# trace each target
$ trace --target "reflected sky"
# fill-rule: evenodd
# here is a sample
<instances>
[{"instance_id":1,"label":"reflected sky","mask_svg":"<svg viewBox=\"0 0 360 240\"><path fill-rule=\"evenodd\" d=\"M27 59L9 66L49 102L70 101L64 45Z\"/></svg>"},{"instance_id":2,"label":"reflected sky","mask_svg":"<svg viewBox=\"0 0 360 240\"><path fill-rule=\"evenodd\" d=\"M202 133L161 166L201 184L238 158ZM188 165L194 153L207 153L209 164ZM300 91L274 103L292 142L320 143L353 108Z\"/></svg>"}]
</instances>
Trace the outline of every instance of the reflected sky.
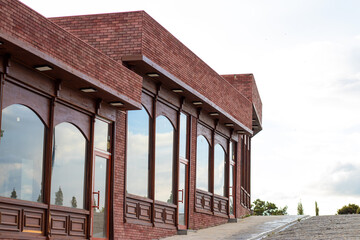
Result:
<instances>
[{"instance_id":1,"label":"reflected sky","mask_svg":"<svg viewBox=\"0 0 360 240\"><path fill-rule=\"evenodd\" d=\"M234 166L232 166L230 167L229 188L230 186L229 191L229 196L230 194L229 198L230 210L230 214L233 214L234 213L233 208L233 202L234 190L233 185L234 187Z\"/></svg>"},{"instance_id":2,"label":"reflected sky","mask_svg":"<svg viewBox=\"0 0 360 240\"><path fill-rule=\"evenodd\" d=\"M225 152L223 148L218 144L215 145L214 156L214 193L223 196L225 196L225 191L224 187L225 179Z\"/></svg>"},{"instance_id":3,"label":"reflected sky","mask_svg":"<svg viewBox=\"0 0 360 240\"><path fill-rule=\"evenodd\" d=\"M127 151L127 170L126 174L127 178L127 192L133 194L145 197L148 197L148 193L149 153L149 116L144 108L142 110L128 111L128 118Z\"/></svg>"},{"instance_id":4,"label":"reflected sky","mask_svg":"<svg viewBox=\"0 0 360 240\"><path fill-rule=\"evenodd\" d=\"M110 139L108 138L109 136L109 124L101 120L97 119L95 119L95 128L94 143L94 147L100 149L104 151L109 151L110 144L108 144Z\"/></svg>"},{"instance_id":5,"label":"reflected sky","mask_svg":"<svg viewBox=\"0 0 360 240\"><path fill-rule=\"evenodd\" d=\"M196 172L196 188L199 189L206 191L209 191L208 179L209 169L209 144L207 140L206 140L204 136L201 135L197 137L197 143Z\"/></svg>"},{"instance_id":6,"label":"reflected sky","mask_svg":"<svg viewBox=\"0 0 360 240\"><path fill-rule=\"evenodd\" d=\"M56 200L56 192L61 188L63 195L63 206L72 207L71 201L74 196L77 202L77 208L84 208L84 182L85 172L86 150L86 141L80 130L73 125L65 122L55 126L54 139L55 149L53 158L51 190L51 204L55 204Z\"/></svg>"},{"instance_id":7,"label":"reflected sky","mask_svg":"<svg viewBox=\"0 0 360 240\"><path fill-rule=\"evenodd\" d=\"M186 115L183 113L181 113L180 118L180 138L179 149L179 153L180 157L185 158L186 160L186 155L187 131L187 115Z\"/></svg>"},{"instance_id":8,"label":"reflected sky","mask_svg":"<svg viewBox=\"0 0 360 240\"><path fill-rule=\"evenodd\" d=\"M179 210L179 224L184 225L185 225L185 218L184 220L185 212L185 202L187 198L186 193L186 165L182 163L180 163L179 180L179 189L178 194L179 204L178 202ZM182 203L181 201L182 199Z\"/></svg>"},{"instance_id":9,"label":"reflected sky","mask_svg":"<svg viewBox=\"0 0 360 240\"><path fill-rule=\"evenodd\" d=\"M155 199L161 201L173 203L172 188L173 155L174 135L174 130L172 125L168 119L164 116L160 116L156 118L156 128L155 167Z\"/></svg>"},{"instance_id":10,"label":"reflected sky","mask_svg":"<svg viewBox=\"0 0 360 240\"><path fill-rule=\"evenodd\" d=\"M7 197L11 197L11 193L14 188L18 199L33 201L37 201L41 192L43 161L44 139L44 133L45 129L44 125L37 115L30 109L22 105L15 104L5 108L2 112L2 126L3 135L0 142L0 166L2 174L0 174L0 196ZM40 196L40 202L43 198Z\"/></svg>"},{"instance_id":11,"label":"reflected sky","mask_svg":"<svg viewBox=\"0 0 360 240\"><path fill-rule=\"evenodd\" d=\"M108 160L102 157L96 156L95 159L95 167L94 192L100 191L99 204L98 203L98 195L94 194L94 201L96 205L99 205L99 209L94 207L94 220L93 233L93 237L106 237L107 217L107 193L106 195L107 189L107 162Z\"/></svg>"}]
</instances>

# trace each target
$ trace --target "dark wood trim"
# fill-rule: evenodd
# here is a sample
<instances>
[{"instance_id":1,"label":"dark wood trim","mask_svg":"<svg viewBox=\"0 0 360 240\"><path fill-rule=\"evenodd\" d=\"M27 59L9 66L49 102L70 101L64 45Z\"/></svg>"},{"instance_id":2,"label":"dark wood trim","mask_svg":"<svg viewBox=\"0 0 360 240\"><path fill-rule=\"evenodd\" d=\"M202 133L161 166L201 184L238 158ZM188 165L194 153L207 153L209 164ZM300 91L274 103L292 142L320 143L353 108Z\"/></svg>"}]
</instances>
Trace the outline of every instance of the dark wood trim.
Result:
<instances>
[{"instance_id":1,"label":"dark wood trim","mask_svg":"<svg viewBox=\"0 0 360 240\"><path fill-rule=\"evenodd\" d=\"M50 90L49 88L49 92L44 92L27 83L21 81L14 78L10 76L6 75L5 79L6 81L16 85L27 90L44 97L48 98L57 97L52 93L52 89Z\"/></svg>"},{"instance_id":2,"label":"dark wood trim","mask_svg":"<svg viewBox=\"0 0 360 240\"><path fill-rule=\"evenodd\" d=\"M213 195L214 193L214 158L215 140L215 130L212 130L212 134L210 150L209 157L209 175L208 173L209 180L208 178L209 186L209 193L210 191ZM213 205L212 208L213 210Z\"/></svg>"},{"instance_id":3,"label":"dark wood trim","mask_svg":"<svg viewBox=\"0 0 360 240\"><path fill-rule=\"evenodd\" d=\"M155 204L157 205L173 208L177 208L177 205L172 203L169 203L161 201L155 200Z\"/></svg>"},{"instance_id":4,"label":"dark wood trim","mask_svg":"<svg viewBox=\"0 0 360 240\"><path fill-rule=\"evenodd\" d=\"M55 127L59 124L64 122L68 122L74 124L81 132L85 137L88 143L90 142L91 134L91 126L92 116L79 111L78 111L65 103L64 105L62 101L56 101L55 110L54 120L53 122Z\"/></svg>"},{"instance_id":5,"label":"dark wood trim","mask_svg":"<svg viewBox=\"0 0 360 240\"><path fill-rule=\"evenodd\" d=\"M227 118L232 122L234 122L239 128L243 129L251 134L252 134L252 130L247 127L242 123L211 101L206 97L176 77L156 63L147 57L141 54L139 55L123 56L121 61L128 63L140 61L151 68L155 71L160 73L169 80L183 89L188 92L197 99L201 99L204 103L208 105L212 108L216 110L213 111L219 112Z\"/></svg>"},{"instance_id":6,"label":"dark wood trim","mask_svg":"<svg viewBox=\"0 0 360 240\"><path fill-rule=\"evenodd\" d=\"M15 199L4 197L0 197L0 203L4 204L8 204L20 206L25 207L30 207L42 209L46 209L48 208L48 204L35 202L27 201L23 200Z\"/></svg>"},{"instance_id":7,"label":"dark wood trim","mask_svg":"<svg viewBox=\"0 0 360 240\"><path fill-rule=\"evenodd\" d=\"M155 166L155 152L156 132L156 121L157 101L157 93L156 95L153 99L153 118L151 119L150 126L150 131L149 135L150 139L149 144L149 151L150 160L149 158L150 165L149 178L150 176L149 187L149 193L150 191L149 197L153 200L152 205L151 218L153 224L155 221Z\"/></svg>"},{"instance_id":8,"label":"dark wood trim","mask_svg":"<svg viewBox=\"0 0 360 240\"><path fill-rule=\"evenodd\" d=\"M90 211L85 209L81 209L68 207L53 205L51 205L50 208L51 211L57 211L69 213L75 214L90 215Z\"/></svg>"},{"instance_id":9,"label":"dark wood trim","mask_svg":"<svg viewBox=\"0 0 360 240\"><path fill-rule=\"evenodd\" d=\"M46 181L44 181L45 185L45 189L43 191L45 198L44 197L44 202L48 204L47 215L47 219L45 227L45 230L46 236L51 237L51 218L50 214L51 194L51 189L52 171L53 145L54 127L54 122L55 102L55 98L52 98L51 101L50 106L49 127L47 131L46 137L47 136L46 146L45 153L46 151L45 164L45 168L44 179L46 179Z\"/></svg>"},{"instance_id":10,"label":"dark wood trim","mask_svg":"<svg viewBox=\"0 0 360 240\"><path fill-rule=\"evenodd\" d=\"M2 124L2 114L3 92L4 85L5 81L5 77L3 73L0 73L0 129L1 133L0 134L2 133L1 122ZM0 141L1 143L1 139L0 137Z\"/></svg>"},{"instance_id":11,"label":"dark wood trim","mask_svg":"<svg viewBox=\"0 0 360 240\"><path fill-rule=\"evenodd\" d=\"M224 181L225 192L225 196L227 196L228 200L227 214L230 215L230 178L231 164L230 157L232 153L230 152L230 148L231 142L229 139L227 142L227 153L225 157L225 174L224 178L225 182ZM232 190L233 188L235 186L232 186Z\"/></svg>"},{"instance_id":12,"label":"dark wood trim","mask_svg":"<svg viewBox=\"0 0 360 240\"><path fill-rule=\"evenodd\" d=\"M217 144L219 144L223 149L225 153L225 155L227 155L229 151L228 150L228 144L229 140L226 138L218 134L217 131L213 131L215 132L214 137L214 147Z\"/></svg>"},{"instance_id":13,"label":"dark wood trim","mask_svg":"<svg viewBox=\"0 0 360 240\"><path fill-rule=\"evenodd\" d=\"M145 90L143 88L142 97L142 106L144 107L148 114L149 114L150 118L153 118L154 114L153 116L153 101L154 95L149 95L147 91L143 91Z\"/></svg>"},{"instance_id":14,"label":"dark wood trim","mask_svg":"<svg viewBox=\"0 0 360 240\"><path fill-rule=\"evenodd\" d=\"M93 197L94 173L95 173L94 168L95 155L94 152L94 135L95 121L96 117L92 116L90 123L90 136L87 153L87 158L86 177L87 181L86 188L86 194L85 194L87 197L85 201L85 206L87 206L89 210L90 217L88 222L87 223L89 231L88 232L88 236L91 240L92 239L93 231L92 223L91 219L93 218L93 209L92 205L93 201Z\"/></svg>"},{"instance_id":15,"label":"dark wood trim","mask_svg":"<svg viewBox=\"0 0 360 240\"><path fill-rule=\"evenodd\" d=\"M3 91L2 108L6 108L14 104L20 104L25 106L31 109L39 118L43 122L46 127L49 127L50 98L45 97L25 88L24 88L17 84L9 81L5 81L8 79L5 79L3 87ZM31 101L28 100L31 99Z\"/></svg>"},{"instance_id":16,"label":"dark wood trim","mask_svg":"<svg viewBox=\"0 0 360 240\"><path fill-rule=\"evenodd\" d=\"M174 163L173 180L173 190L174 200L177 206L177 208L175 212L176 217L175 218L175 225L178 226L179 224L179 206L178 208L179 201L178 197L180 176L180 157L179 153L180 145L180 130L181 132L180 125L180 119L181 113L179 110L177 113L177 122L176 141L174 142L174 146L176 146L175 150Z\"/></svg>"},{"instance_id":17,"label":"dark wood trim","mask_svg":"<svg viewBox=\"0 0 360 240\"><path fill-rule=\"evenodd\" d=\"M178 113L179 112L171 108L159 101L157 101L156 112L156 114L154 115L156 118L160 116L165 116L169 120L173 127L176 132L178 129L178 124L177 126L178 116L177 118Z\"/></svg>"},{"instance_id":18,"label":"dark wood trim","mask_svg":"<svg viewBox=\"0 0 360 240\"><path fill-rule=\"evenodd\" d=\"M124 196L127 198L128 198L136 200L145 202L149 203L153 203L153 200L151 199L139 196L128 193Z\"/></svg>"},{"instance_id":19,"label":"dark wood trim","mask_svg":"<svg viewBox=\"0 0 360 240\"><path fill-rule=\"evenodd\" d=\"M188 133L187 154L188 158L187 171L187 176L186 180L187 188L187 199L186 204L187 202L186 209L186 225L187 229L189 227L190 219L190 199L191 201L190 195L191 179L191 175L192 163L191 165L192 154L193 148L191 143L192 139L192 132L193 128L192 126L193 116L189 114L188 117Z\"/></svg>"},{"instance_id":20,"label":"dark wood trim","mask_svg":"<svg viewBox=\"0 0 360 240\"><path fill-rule=\"evenodd\" d=\"M126 142L125 140L124 147L124 186L123 197L124 195L123 203L123 207L124 211L123 218L124 222L126 222L126 217L125 210L127 202L127 196L130 194L127 194L127 167L128 161L127 156L127 152L128 140L127 142L128 136L128 112L125 113L125 127L124 131ZM113 144L113 152L115 157L114 159L113 163L114 162L117 155L115 155L115 139L114 137ZM117 131L113 131L114 136L117 136L117 132L121 132L119 130ZM115 188L113 186L112 191L112 195L114 195ZM113 183L115 180L115 173L116 172L112 171L113 173L114 178L113 179ZM115 121L114 125L114 129L115 129L115 125L117 121ZM114 166L114 163L112 165Z\"/></svg>"},{"instance_id":21,"label":"dark wood trim","mask_svg":"<svg viewBox=\"0 0 360 240\"><path fill-rule=\"evenodd\" d=\"M202 135L207 139L210 148L214 146L213 143L213 129L209 127L210 126L203 124L199 119L197 122L197 136ZM210 158L210 155L209 156Z\"/></svg>"}]
</instances>

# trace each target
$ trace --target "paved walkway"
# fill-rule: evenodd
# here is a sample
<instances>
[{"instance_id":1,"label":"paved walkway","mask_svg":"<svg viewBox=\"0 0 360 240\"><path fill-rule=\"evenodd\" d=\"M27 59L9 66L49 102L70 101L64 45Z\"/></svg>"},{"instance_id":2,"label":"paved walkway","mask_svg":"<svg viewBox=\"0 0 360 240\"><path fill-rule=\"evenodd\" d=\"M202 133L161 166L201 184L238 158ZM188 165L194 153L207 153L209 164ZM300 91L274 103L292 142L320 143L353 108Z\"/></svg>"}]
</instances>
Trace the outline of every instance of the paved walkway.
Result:
<instances>
[{"instance_id":1,"label":"paved walkway","mask_svg":"<svg viewBox=\"0 0 360 240\"><path fill-rule=\"evenodd\" d=\"M263 240L331 240L360 240L360 214L353 215L344 215L322 216L313 217L290 226L282 231L275 234L271 234Z\"/></svg>"},{"instance_id":2,"label":"paved walkway","mask_svg":"<svg viewBox=\"0 0 360 240\"><path fill-rule=\"evenodd\" d=\"M229 223L210 228L193 231L189 231L187 235L178 235L166 238L163 240L188 240L207 240L230 239L236 239L241 240L250 239L252 240L259 239L270 234L275 231L278 231L284 227L290 224L297 222L299 218L303 218L306 216L252 216L240 220L236 223Z\"/></svg>"}]
</instances>

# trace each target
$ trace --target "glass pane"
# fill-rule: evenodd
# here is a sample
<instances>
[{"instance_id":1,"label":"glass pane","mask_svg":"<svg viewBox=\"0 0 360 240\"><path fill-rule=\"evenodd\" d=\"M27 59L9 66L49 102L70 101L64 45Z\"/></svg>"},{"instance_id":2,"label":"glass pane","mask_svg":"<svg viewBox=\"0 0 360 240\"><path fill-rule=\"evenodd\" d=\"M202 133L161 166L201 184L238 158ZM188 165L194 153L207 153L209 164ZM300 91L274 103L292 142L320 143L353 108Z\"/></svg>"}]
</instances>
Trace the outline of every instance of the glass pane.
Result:
<instances>
[{"instance_id":1,"label":"glass pane","mask_svg":"<svg viewBox=\"0 0 360 240\"><path fill-rule=\"evenodd\" d=\"M107 163L108 159L97 156L96 155L95 160L94 192L98 192L100 194L94 194L94 206L99 206L99 208L94 208L93 217L93 237L107 237L107 170L108 168Z\"/></svg>"},{"instance_id":2,"label":"glass pane","mask_svg":"<svg viewBox=\"0 0 360 240\"><path fill-rule=\"evenodd\" d=\"M126 171L127 179L127 192L133 194L145 197L148 197L148 183L149 161L149 116L144 108L142 110L132 111L128 111L128 122L127 145L127 173Z\"/></svg>"},{"instance_id":3,"label":"glass pane","mask_svg":"<svg viewBox=\"0 0 360 240\"><path fill-rule=\"evenodd\" d=\"M106 151L110 151L110 143L109 128L109 124L101 120L97 119L95 121L95 129L94 144L95 148L102 149L100 150Z\"/></svg>"},{"instance_id":4,"label":"glass pane","mask_svg":"<svg viewBox=\"0 0 360 240\"><path fill-rule=\"evenodd\" d=\"M230 209L230 214L234 214L233 204L234 188L233 189L234 183L234 169L235 169L233 165L231 165L230 171L229 188L229 195L230 195L229 199Z\"/></svg>"},{"instance_id":5,"label":"glass pane","mask_svg":"<svg viewBox=\"0 0 360 240\"><path fill-rule=\"evenodd\" d=\"M15 104L5 108L2 112L2 118L0 146L0 167L1 171L0 178L0 196L14 198L31 201L43 202L42 190L44 143L44 133L45 129L44 125L37 115L30 109L22 105Z\"/></svg>"},{"instance_id":6,"label":"glass pane","mask_svg":"<svg viewBox=\"0 0 360 240\"><path fill-rule=\"evenodd\" d=\"M197 137L197 153L196 162L197 160L196 169L196 188L199 189L206 191L209 191L209 186L208 182L209 182L208 178L209 170L209 144L207 140L206 140L204 136L201 135Z\"/></svg>"},{"instance_id":7,"label":"glass pane","mask_svg":"<svg viewBox=\"0 0 360 240\"><path fill-rule=\"evenodd\" d=\"M214 158L214 193L218 195L225 196L225 191L224 187L225 179L225 152L223 148L218 144L215 145Z\"/></svg>"},{"instance_id":8,"label":"glass pane","mask_svg":"<svg viewBox=\"0 0 360 240\"><path fill-rule=\"evenodd\" d=\"M180 140L179 147L180 145L179 153L180 157L184 158L185 159L187 158L186 154L187 138L187 115L181 113L180 118Z\"/></svg>"},{"instance_id":9,"label":"glass pane","mask_svg":"<svg viewBox=\"0 0 360 240\"><path fill-rule=\"evenodd\" d=\"M179 185L178 198L179 204L178 202L179 210L179 225L185 225L185 208L186 190L186 165L181 163L180 165L179 180Z\"/></svg>"},{"instance_id":10,"label":"glass pane","mask_svg":"<svg viewBox=\"0 0 360 240\"><path fill-rule=\"evenodd\" d=\"M173 203L172 181L173 149L173 131L173 126L167 118L163 116L159 116L156 120L156 135L155 158L155 199L163 202Z\"/></svg>"},{"instance_id":11,"label":"glass pane","mask_svg":"<svg viewBox=\"0 0 360 240\"><path fill-rule=\"evenodd\" d=\"M85 172L86 150L86 142L85 138L79 130L73 125L69 123L61 123L55 127L54 138L54 143L52 162L51 202L51 204L76 208L84 208L84 184Z\"/></svg>"}]
</instances>

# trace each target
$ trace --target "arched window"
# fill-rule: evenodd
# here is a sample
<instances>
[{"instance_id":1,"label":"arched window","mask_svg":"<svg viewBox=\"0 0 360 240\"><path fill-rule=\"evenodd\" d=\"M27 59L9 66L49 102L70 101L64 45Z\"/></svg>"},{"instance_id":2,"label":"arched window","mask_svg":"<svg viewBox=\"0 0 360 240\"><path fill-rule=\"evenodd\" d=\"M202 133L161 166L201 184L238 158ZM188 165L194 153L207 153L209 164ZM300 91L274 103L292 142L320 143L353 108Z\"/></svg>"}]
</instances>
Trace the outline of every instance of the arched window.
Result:
<instances>
[{"instance_id":1,"label":"arched window","mask_svg":"<svg viewBox=\"0 0 360 240\"><path fill-rule=\"evenodd\" d=\"M173 169L173 159L174 155L173 151L174 141L174 130L172 125L168 119L164 116L160 116L156 118L156 131L155 154L155 199L163 202L173 203L173 190L172 192L173 179L172 175Z\"/></svg>"},{"instance_id":2,"label":"arched window","mask_svg":"<svg viewBox=\"0 0 360 240\"><path fill-rule=\"evenodd\" d=\"M209 144L205 137L201 135L197 137L197 147L196 168L196 188L199 189L206 191L209 191Z\"/></svg>"},{"instance_id":3,"label":"arched window","mask_svg":"<svg viewBox=\"0 0 360 240\"><path fill-rule=\"evenodd\" d=\"M64 122L55 127L54 134L52 165L51 197L51 204L76 208L84 208L85 178L86 147L86 139L77 127L72 124Z\"/></svg>"},{"instance_id":4,"label":"arched window","mask_svg":"<svg viewBox=\"0 0 360 240\"><path fill-rule=\"evenodd\" d=\"M218 195L225 196L225 187L224 189L225 183L225 152L223 148L218 144L215 145L214 154L214 193Z\"/></svg>"},{"instance_id":5,"label":"arched window","mask_svg":"<svg viewBox=\"0 0 360 240\"><path fill-rule=\"evenodd\" d=\"M145 197L149 197L148 188L149 162L149 121L150 119L148 114L143 107L142 110L128 111L128 117L127 124L128 122L127 141L127 169L126 173L127 179L127 192L133 194Z\"/></svg>"},{"instance_id":6,"label":"arched window","mask_svg":"<svg viewBox=\"0 0 360 240\"><path fill-rule=\"evenodd\" d=\"M0 196L15 198L23 200L43 202L42 190L43 168L44 146L44 139L45 127L43 123L35 113L27 107L19 104L14 104L3 109L2 113L2 117L0 147L0 167L1 171L0 178Z\"/></svg>"}]
</instances>

